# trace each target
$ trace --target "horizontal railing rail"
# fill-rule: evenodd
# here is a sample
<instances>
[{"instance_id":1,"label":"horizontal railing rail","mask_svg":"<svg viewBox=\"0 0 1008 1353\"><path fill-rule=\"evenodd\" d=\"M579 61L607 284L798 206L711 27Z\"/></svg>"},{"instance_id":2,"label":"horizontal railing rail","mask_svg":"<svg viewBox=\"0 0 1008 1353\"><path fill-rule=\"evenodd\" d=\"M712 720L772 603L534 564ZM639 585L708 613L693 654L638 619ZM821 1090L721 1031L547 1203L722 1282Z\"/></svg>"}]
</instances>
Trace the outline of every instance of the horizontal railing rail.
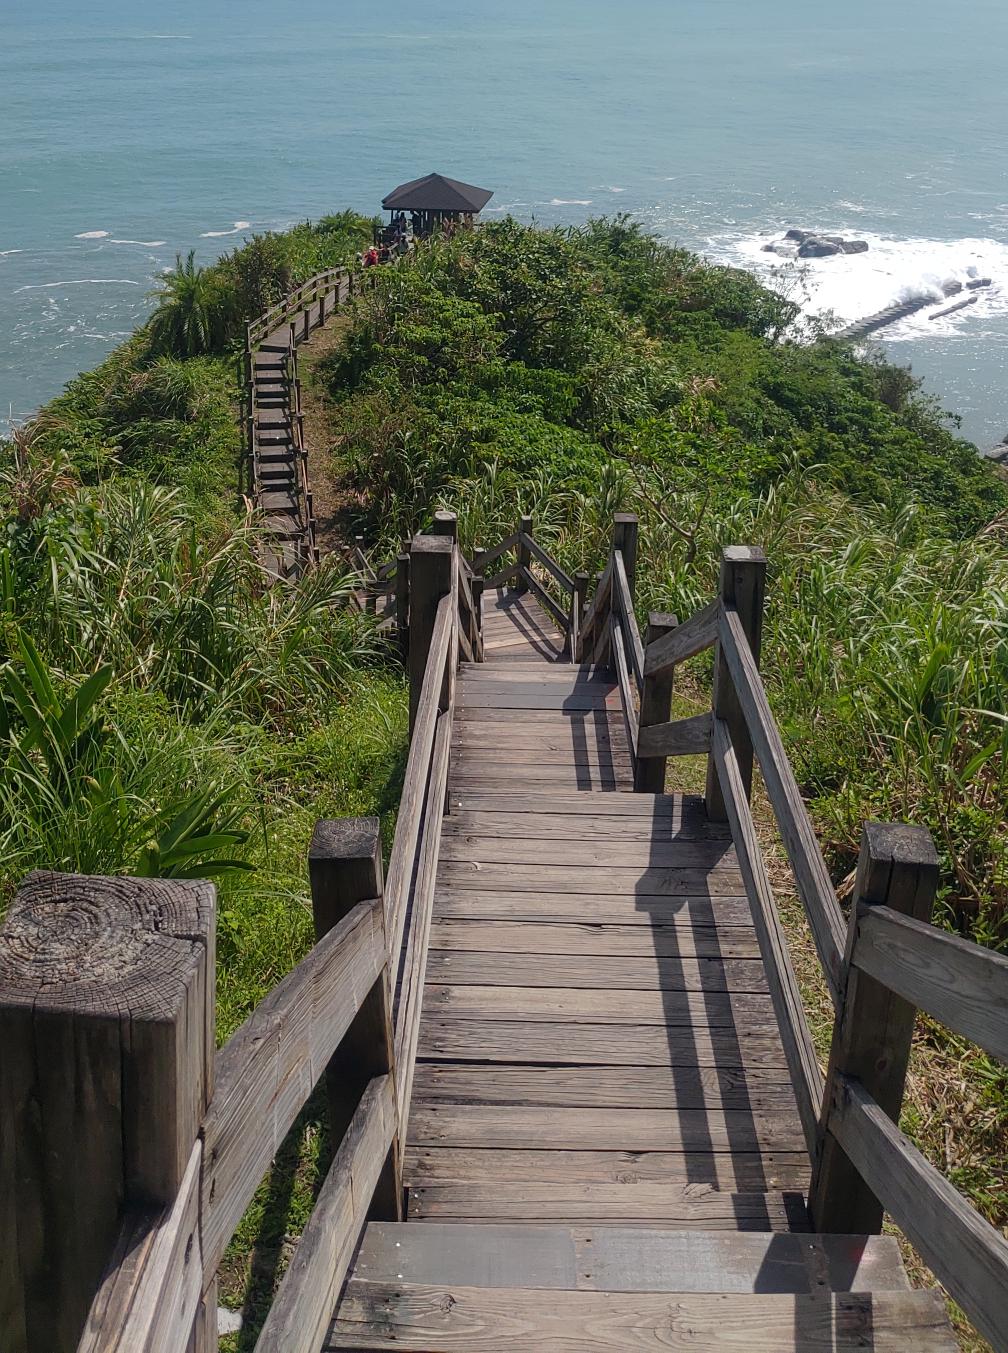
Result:
<instances>
[{"instance_id":1,"label":"horizontal railing rail","mask_svg":"<svg viewBox=\"0 0 1008 1353\"><path fill-rule=\"evenodd\" d=\"M534 537L533 518L526 516L521 519L518 529L490 550L478 549L474 551L472 571L484 590L510 586L519 594L530 592L556 623L566 641L573 644L575 636L574 616L576 596L576 581Z\"/></svg>"}]
</instances>

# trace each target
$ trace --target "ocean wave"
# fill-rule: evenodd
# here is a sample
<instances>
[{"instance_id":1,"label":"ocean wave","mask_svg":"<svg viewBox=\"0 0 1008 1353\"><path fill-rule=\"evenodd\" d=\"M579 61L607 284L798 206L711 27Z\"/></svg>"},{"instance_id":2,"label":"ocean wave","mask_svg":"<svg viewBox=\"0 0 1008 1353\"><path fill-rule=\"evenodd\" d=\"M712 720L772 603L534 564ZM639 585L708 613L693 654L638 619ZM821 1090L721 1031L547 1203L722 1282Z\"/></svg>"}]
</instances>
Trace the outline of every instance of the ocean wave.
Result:
<instances>
[{"instance_id":1,"label":"ocean wave","mask_svg":"<svg viewBox=\"0 0 1008 1353\"><path fill-rule=\"evenodd\" d=\"M577 205L592 205L592 199L563 199L555 198L550 201L549 205L554 206Z\"/></svg>"},{"instance_id":2,"label":"ocean wave","mask_svg":"<svg viewBox=\"0 0 1008 1353\"><path fill-rule=\"evenodd\" d=\"M0 257L5 257L22 253L25 250L18 248L14 249L0 250Z\"/></svg>"},{"instance_id":3,"label":"ocean wave","mask_svg":"<svg viewBox=\"0 0 1008 1353\"><path fill-rule=\"evenodd\" d=\"M231 230L212 231L202 232L201 238L219 238L235 234L249 228L251 224L249 221L235 221Z\"/></svg>"},{"instance_id":4,"label":"ocean wave","mask_svg":"<svg viewBox=\"0 0 1008 1353\"><path fill-rule=\"evenodd\" d=\"M153 240L147 241L131 239L126 239L110 238L108 242L114 245L136 245L151 248L160 247L165 245L168 242L164 240Z\"/></svg>"},{"instance_id":5,"label":"ocean wave","mask_svg":"<svg viewBox=\"0 0 1008 1353\"><path fill-rule=\"evenodd\" d=\"M142 284L132 279L116 278L85 278L83 279L71 279L63 281L48 282L43 284L28 284L15 289L15 294L38 289L54 289L71 286L97 284L107 285L114 284L119 284L137 287Z\"/></svg>"},{"instance_id":6,"label":"ocean wave","mask_svg":"<svg viewBox=\"0 0 1008 1353\"><path fill-rule=\"evenodd\" d=\"M841 324L848 324L916 296L928 296L936 303L946 303L946 288L957 283L964 288L961 299L967 298L966 283L988 277L992 285L976 290L977 303L938 320L930 320L927 307L884 331L886 338L947 337L976 332L976 321L1008 315L1008 243L988 238L971 237L949 240L912 237L902 239L866 232L860 235L869 245L869 252L811 260L784 260L762 247L780 234L717 235L708 239L707 252L713 260L748 269L799 304L806 316L834 315Z\"/></svg>"},{"instance_id":7,"label":"ocean wave","mask_svg":"<svg viewBox=\"0 0 1008 1353\"><path fill-rule=\"evenodd\" d=\"M74 238L84 240L105 239L109 237L110 232L102 230L83 232L75 235Z\"/></svg>"}]
</instances>

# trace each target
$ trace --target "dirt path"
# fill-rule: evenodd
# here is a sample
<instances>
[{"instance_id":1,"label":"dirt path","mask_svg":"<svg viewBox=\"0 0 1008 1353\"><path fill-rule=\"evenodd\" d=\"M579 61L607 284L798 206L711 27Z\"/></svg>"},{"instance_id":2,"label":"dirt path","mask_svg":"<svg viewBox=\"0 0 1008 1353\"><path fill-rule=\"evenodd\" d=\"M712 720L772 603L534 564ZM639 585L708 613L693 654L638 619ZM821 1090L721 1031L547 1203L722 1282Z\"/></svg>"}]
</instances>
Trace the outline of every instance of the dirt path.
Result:
<instances>
[{"instance_id":1,"label":"dirt path","mask_svg":"<svg viewBox=\"0 0 1008 1353\"><path fill-rule=\"evenodd\" d=\"M298 348L299 369L302 381L302 399L305 444L308 451L308 475L313 497L317 541L320 553L345 552L349 544L342 523L346 503L336 483L332 453L333 441L328 392L317 374L318 365L340 347L350 326L350 317L345 313L337 313Z\"/></svg>"}]
</instances>

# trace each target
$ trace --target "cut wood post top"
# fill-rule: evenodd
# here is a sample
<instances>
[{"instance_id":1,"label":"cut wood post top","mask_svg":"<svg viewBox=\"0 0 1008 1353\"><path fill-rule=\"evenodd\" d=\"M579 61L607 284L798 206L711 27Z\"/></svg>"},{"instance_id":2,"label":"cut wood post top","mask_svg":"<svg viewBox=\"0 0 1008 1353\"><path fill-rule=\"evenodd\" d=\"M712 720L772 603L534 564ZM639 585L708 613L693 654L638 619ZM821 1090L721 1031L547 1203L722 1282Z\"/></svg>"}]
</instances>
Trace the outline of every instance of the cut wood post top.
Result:
<instances>
[{"instance_id":1,"label":"cut wood post top","mask_svg":"<svg viewBox=\"0 0 1008 1353\"><path fill-rule=\"evenodd\" d=\"M72 875L40 870L26 876L0 928L0 1007L29 1007L37 1012L75 1010L82 1018L127 1015L139 1021L166 1021L184 1003L192 974L204 966L207 952L211 948L215 922L215 889L207 882Z\"/></svg>"},{"instance_id":2,"label":"cut wood post top","mask_svg":"<svg viewBox=\"0 0 1008 1353\"><path fill-rule=\"evenodd\" d=\"M939 862L932 836L926 828L902 823L866 822L863 827L861 847L855 883L855 897L858 903L886 905L918 919L929 920L934 892L937 886Z\"/></svg>"},{"instance_id":3,"label":"cut wood post top","mask_svg":"<svg viewBox=\"0 0 1008 1353\"><path fill-rule=\"evenodd\" d=\"M411 556L420 555L451 555L454 541L448 536L432 533L422 533L416 535L411 542L409 550Z\"/></svg>"},{"instance_id":4,"label":"cut wood post top","mask_svg":"<svg viewBox=\"0 0 1008 1353\"><path fill-rule=\"evenodd\" d=\"M308 861L316 936L321 938L360 901L383 894L380 818L375 817L356 817L330 820L325 818L316 823L309 847Z\"/></svg>"},{"instance_id":5,"label":"cut wood post top","mask_svg":"<svg viewBox=\"0 0 1008 1353\"><path fill-rule=\"evenodd\" d=\"M440 536L446 536L456 542L458 536L458 527L457 514L453 511L445 509L440 509L435 512L431 530L433 534Z\"/></svg>"},{"instance_id":6,"label":"cut wood post top","mask_svg":"<svg viewBox=\"0 0 1008 1353\"><path fill-rule=\"evenodd\" d=\"M613 550L621 552L631 599L635 598L639 524L636 514L619 512L614 515Z\"/></svg>"}]
</instances>

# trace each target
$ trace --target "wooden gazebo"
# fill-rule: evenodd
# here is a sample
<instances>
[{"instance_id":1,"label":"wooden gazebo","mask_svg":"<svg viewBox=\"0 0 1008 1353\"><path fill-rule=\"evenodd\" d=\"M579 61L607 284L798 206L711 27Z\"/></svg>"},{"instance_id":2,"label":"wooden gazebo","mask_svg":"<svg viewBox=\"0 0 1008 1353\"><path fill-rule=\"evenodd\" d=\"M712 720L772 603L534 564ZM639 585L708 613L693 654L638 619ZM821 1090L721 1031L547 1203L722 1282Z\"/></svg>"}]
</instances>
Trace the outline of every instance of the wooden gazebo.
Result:
<instances>
[{"instance_id":1,"label":"wooden gazebo","mask_svg":"<svg viewBox=\"0 0 1008 1353\"><path fill-rule=\"evenodd\" d=\"M491 191L434 173L405 183L396 188L383 199L382 207L394 215L401 213L411 214L414 235L427 235L448 220L469 226L493 195Z\"/></svg>"}]
</instances>

